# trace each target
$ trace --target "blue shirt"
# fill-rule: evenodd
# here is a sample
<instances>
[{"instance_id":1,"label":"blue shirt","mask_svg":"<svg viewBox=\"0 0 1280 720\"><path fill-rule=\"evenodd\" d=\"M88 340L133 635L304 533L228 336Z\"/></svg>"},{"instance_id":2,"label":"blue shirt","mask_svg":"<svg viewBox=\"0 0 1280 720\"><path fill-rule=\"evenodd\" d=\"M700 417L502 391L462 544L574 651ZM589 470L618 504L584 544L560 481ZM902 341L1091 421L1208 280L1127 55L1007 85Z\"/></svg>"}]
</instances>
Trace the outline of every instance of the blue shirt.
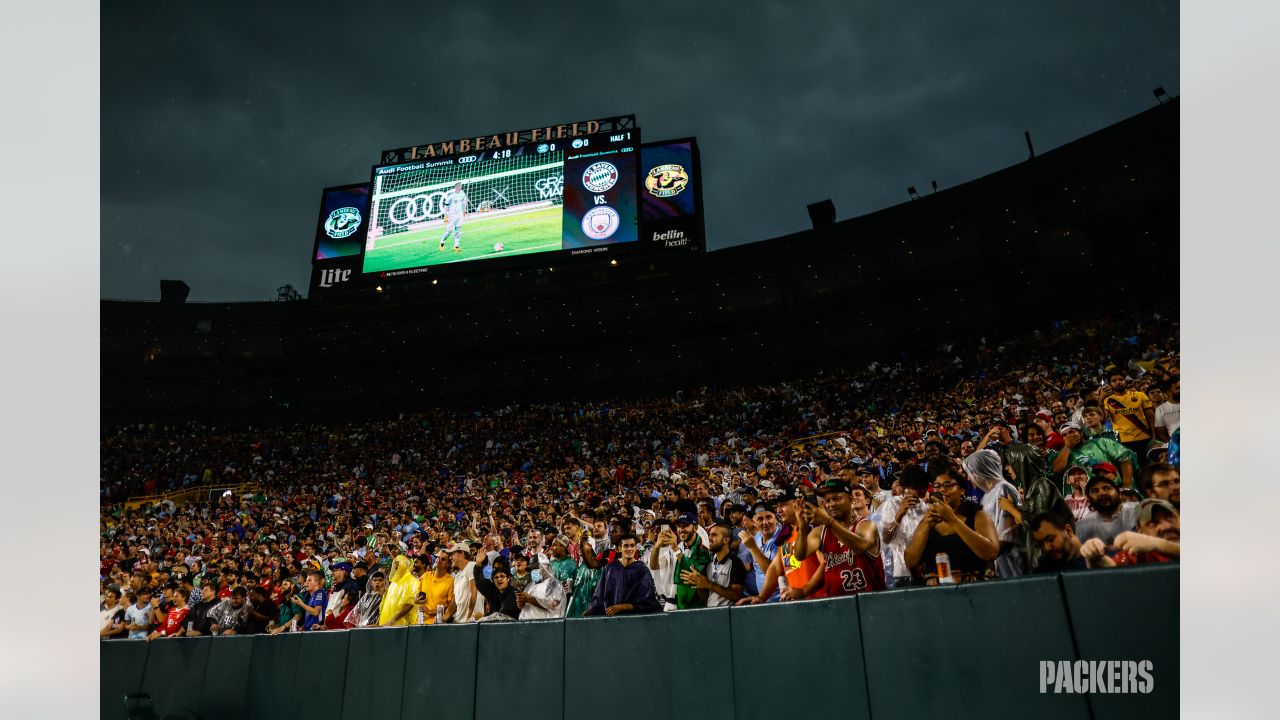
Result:
<instances>
[{"instance_id":1,"label":"blue shirt","mask_svg":"<svg viewBox=\"0 0 1280 720\"><path fill-rule=\"evenodd\" d=\"M762 540L762 534L757 532L754 537L762 552L771 561L777 553L777 538L779 533L776 531L766 542ZM764 587L767 566L761 567L753 563L753 575L756 593ZM776 589L765 602L776 602L780 600L778 590Z\"/></svg>"},{"instance_id":2,"label":"blue shirt","mask_svg":"<svg viewBox=\"0 0 1280 720\"><path fill-rule=\"evenodd\" d=\"M303 630L309 630L314 626L318 624L323 624L323 616L327 605L328 595L326 591L322 589L312 594L307 603L308 607L319 608L320 614L318 615L306 614L303 624Z\"/></svg>"}]
</instances>

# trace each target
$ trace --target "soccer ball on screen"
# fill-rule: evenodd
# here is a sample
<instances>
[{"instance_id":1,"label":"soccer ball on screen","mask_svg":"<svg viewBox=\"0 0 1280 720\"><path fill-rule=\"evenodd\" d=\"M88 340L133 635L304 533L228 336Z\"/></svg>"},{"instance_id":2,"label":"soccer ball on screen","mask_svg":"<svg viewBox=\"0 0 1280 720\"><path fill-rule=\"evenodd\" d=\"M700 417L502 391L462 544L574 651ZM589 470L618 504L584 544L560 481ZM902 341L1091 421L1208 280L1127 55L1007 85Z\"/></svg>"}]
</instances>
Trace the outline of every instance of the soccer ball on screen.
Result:
<instances>
[{"instance_id":1,"label":"soccer ball on screen","mask_svg":"<svg viewBox=\"0 0 1280 720\"><path fill-rule=\"evenodd\" d=\"M493 246L494 252L501 252L504 248L503 243L499 242Z\"/></svg>"}]
</instances>

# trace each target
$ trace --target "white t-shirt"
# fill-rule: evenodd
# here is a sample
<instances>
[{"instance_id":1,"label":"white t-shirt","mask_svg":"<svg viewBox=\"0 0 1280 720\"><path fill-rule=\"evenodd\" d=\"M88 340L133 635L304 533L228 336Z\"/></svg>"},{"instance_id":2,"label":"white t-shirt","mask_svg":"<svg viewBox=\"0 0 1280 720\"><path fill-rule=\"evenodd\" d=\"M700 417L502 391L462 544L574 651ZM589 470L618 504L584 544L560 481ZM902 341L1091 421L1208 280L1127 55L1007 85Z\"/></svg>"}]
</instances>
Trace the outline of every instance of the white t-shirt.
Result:
<instances>
[{"instance_id":1,"label":"white t-shirt","mask_svg":"<svg viewBox=\"0 0 1280 720\"><path fill-rule=\"evenodd\" d=\"M654 580L655 589L658 595L670 601L674 602L676 591L674 573L674 568L676 561L676 553L669 547L663 547L658 552L658 569L649 568ZM648 568L649 553L642 559Z\"/></svg>"},{"instance_id":2,"label":"white t-shirt","mask_svg":"<svg viewBox=\"0 0 1280 720\"><path fill-rule=\"evenodd\" d=\"M469 561L463 569L453 574L454 581L453 585L454 599L456 607L454 618L454 623L465 623L474 622L474 608L476 596L474 589L474 573L475 563Z\"/></svg>"},{"instance_id":3,"label":"white t-shirt","mask_svg":"<svg viewBox=\"0 0 1280 720\"><path fill-rule=\"evenodd\" d=\"M1180 403L1166 402L1156 408L1155 413L1155 427L1165 427L1170 435L1180 427Z\"/></svg>"},{"instance_id":4,"label":"white t-shirt","mask_svg":"<svg viewBox=\"0 0 1280 720\"><path fill-rule=\"evenodd\" d=\"M150 628L153 609L151 604L139 608L136 603L130 605L125 614L125 625L135 625ZM131 639L145 639L148 634L149 630L130 630L127 635Z\"/></svg>"},{"instance_id":5,"label":"white t-shirt","mask_svg":"<svg viewBox=\"0 0 1280 720\"><path fill-rule=\"evenodd\" d=\"M464 213L467 203L467 196L464 190L451 190L442 197L442 204L445 209L445 214L450 218L460 218Z\"/></svg>"}]
</instances>

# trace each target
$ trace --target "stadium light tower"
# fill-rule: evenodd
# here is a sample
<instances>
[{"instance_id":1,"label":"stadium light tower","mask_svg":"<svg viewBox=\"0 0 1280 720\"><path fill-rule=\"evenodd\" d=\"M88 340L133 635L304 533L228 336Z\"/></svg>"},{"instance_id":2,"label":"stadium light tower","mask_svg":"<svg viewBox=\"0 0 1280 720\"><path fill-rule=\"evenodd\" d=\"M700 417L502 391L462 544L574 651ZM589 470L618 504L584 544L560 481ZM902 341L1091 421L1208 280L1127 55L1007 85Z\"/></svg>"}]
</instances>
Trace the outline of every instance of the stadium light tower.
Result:
<instances>
[{"instance_id":1,"label":"stadium light tower","mask_svg":"<svg viewBox=\"0 0 1280 720\"><path fill-rule=\"evenodd\" d=\"M1152 91L1159 104L1170 102L1172 99L1162 86L1157 86Z\"/></svg>"},{"instance_id":2,"label":"stadium light tower","mask_svg":"<svg viewBox=\"0 0 1280 720\"><path fill-rule=\"evenodd\" d=\"M915 200L921 199L915 187L915 186L910 186L906 189L910 199Z\"/></svg>"},{"instance_id":3,"label":"stadium light tower","mask_svg":"<svg viewBox=\"0 0 1280 720\"><path fill-rule=\"evenodd\" d=\"M830 198L822 201L808 205L807 209L813 228L817 228L829 226L834 224L836 216L836 212L833 201Z\"/></svg>"}]
</instances>

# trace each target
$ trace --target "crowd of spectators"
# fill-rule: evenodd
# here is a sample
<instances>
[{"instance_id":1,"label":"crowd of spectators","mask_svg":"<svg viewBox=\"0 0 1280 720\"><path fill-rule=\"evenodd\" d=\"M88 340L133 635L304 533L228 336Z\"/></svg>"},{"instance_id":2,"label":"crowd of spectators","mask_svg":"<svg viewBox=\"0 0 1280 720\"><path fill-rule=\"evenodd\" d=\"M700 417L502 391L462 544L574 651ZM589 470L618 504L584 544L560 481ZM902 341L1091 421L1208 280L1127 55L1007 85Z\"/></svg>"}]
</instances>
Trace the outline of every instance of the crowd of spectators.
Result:
<instances>
[{"instance_id":1,"label":"crowd of spectators","mask_svg":"<svg viewBox=\"0 0 1280 720\"><path fill-rule=\"evenodd\" d=\"M680 611L691 608L797 601L920 585L979 582L1027 574L1176 561L1180 551L1178 325L1169 315L1147 314L1053 325L1005 343L947 343L925 358L901 357L777 386L700 390L638 404L583 402L430 412L340 426L244 427L129 425L108 430L101 439L101 635L104 639L324 631L397 625L486 622ZM185 490L196 496L127 508L126 498Z\"/></svg>"}]
</instances>

